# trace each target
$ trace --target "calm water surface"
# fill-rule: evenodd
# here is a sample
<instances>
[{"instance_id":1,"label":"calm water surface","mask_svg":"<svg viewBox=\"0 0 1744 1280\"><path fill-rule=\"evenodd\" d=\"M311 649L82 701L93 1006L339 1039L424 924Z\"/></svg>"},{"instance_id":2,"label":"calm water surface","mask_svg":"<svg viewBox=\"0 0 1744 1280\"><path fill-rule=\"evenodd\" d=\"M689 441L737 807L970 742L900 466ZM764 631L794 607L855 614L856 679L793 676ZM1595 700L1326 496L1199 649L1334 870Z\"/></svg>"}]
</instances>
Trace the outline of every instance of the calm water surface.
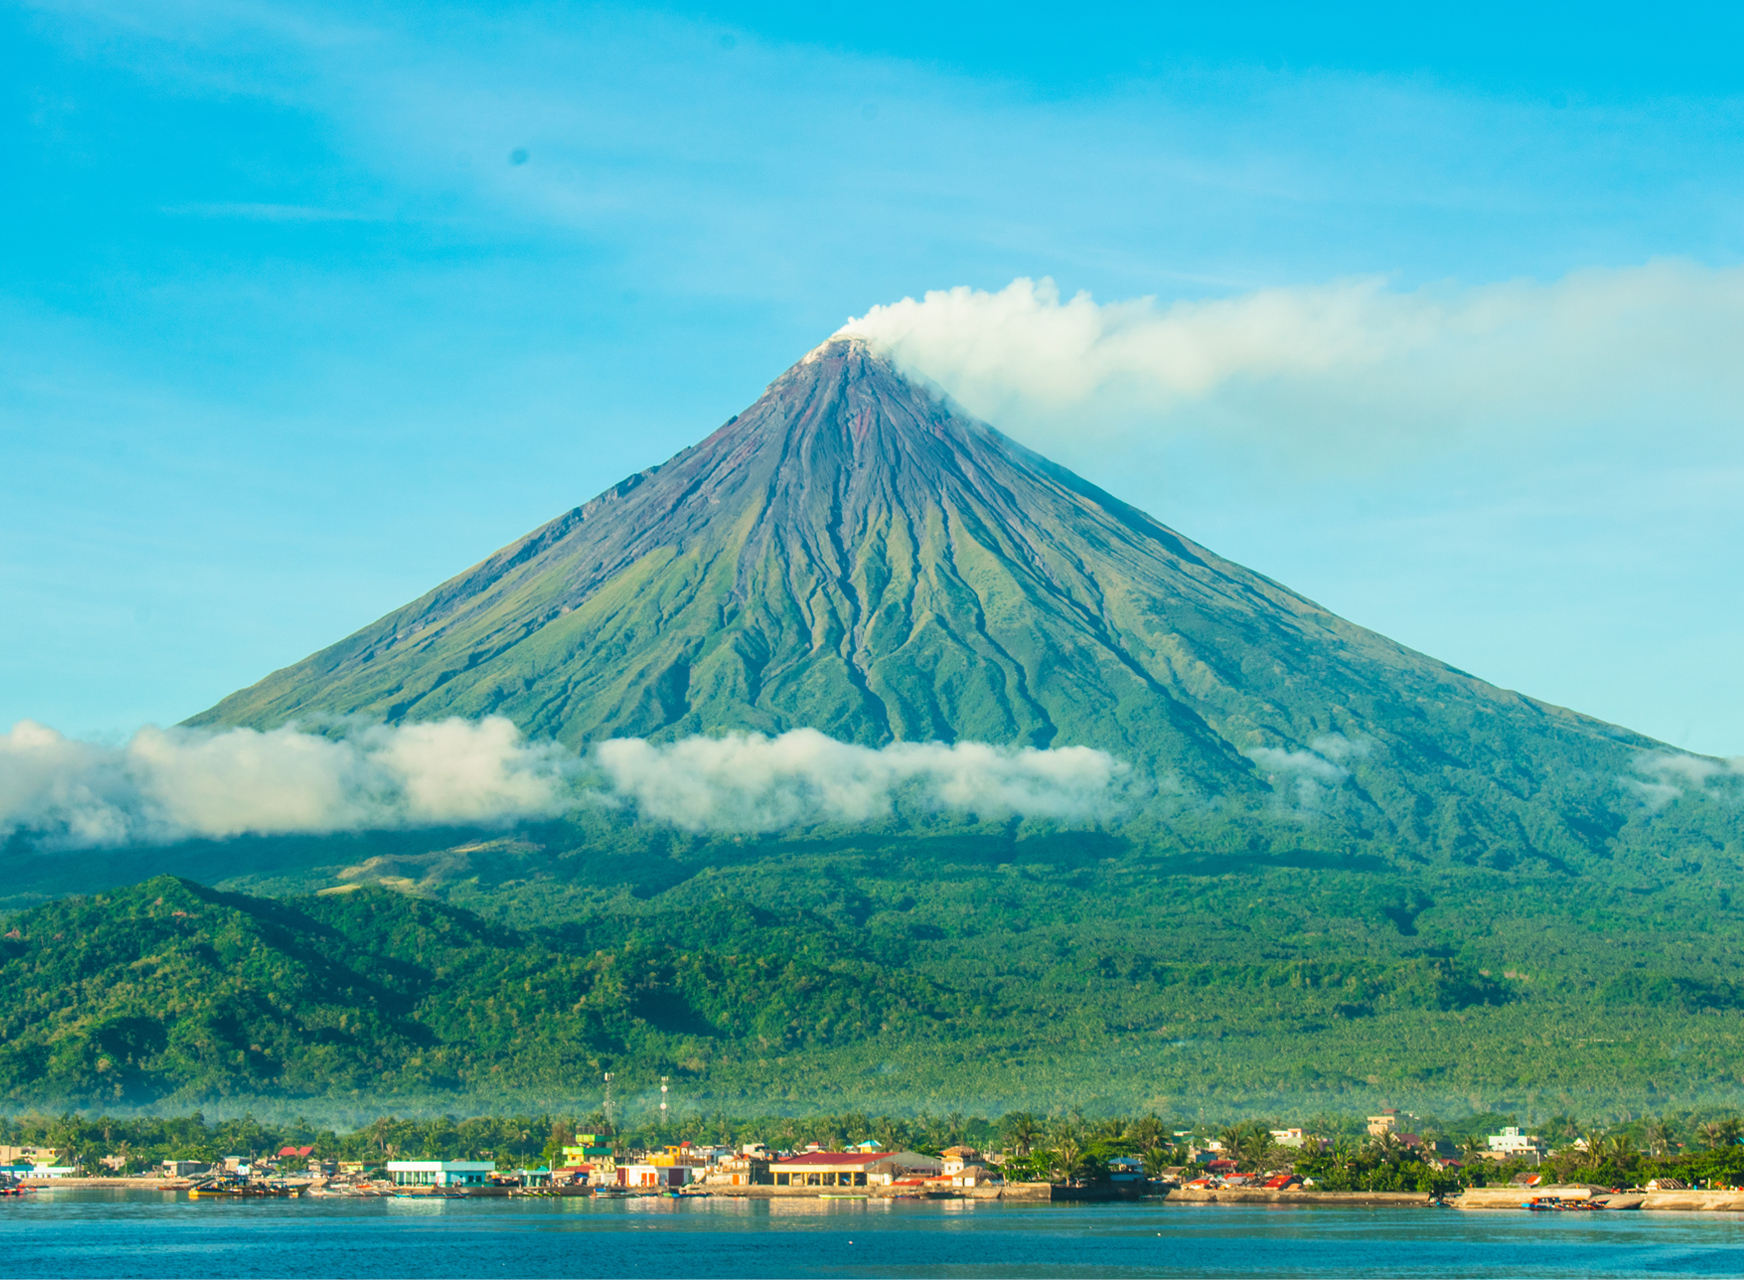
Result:
<instances>
[{"instance_id":1,"label":"calm water surface","mask_svg":"<svg viewBox=\"0 0 1744 1280\"><path fill-rule=\"evenodd\" d=\"M1086 1276L1499 1277L1744 1276L1744 1221L1720 1215L1463 1213L1452 1210L1293 1209L1199 1205L1016 1205L964 1202L669 1200L312 1200L251 1202L195 1201L164 1193L59 1192L0 1202L0 1253L11 1275L60 1277L523 1276L855 1277L860 1276Z\"/></svg>"}]
</instances>

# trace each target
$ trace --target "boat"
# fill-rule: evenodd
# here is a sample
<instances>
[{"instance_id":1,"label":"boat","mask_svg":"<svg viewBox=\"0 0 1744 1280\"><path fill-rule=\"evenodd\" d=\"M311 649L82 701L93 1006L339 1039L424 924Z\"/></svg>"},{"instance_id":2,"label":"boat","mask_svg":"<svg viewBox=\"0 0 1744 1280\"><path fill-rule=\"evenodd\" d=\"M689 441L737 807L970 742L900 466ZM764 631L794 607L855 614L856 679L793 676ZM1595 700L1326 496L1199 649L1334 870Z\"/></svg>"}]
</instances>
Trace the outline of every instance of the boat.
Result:
<instances>
[{"instance_id":1,"label":"boat","mask_svg":"<svg viewBox=\"0 0 1744 1280\"><path fill-rule=\"evenodd\" d=\"M1534 1212L1581 1212L1605 1210L1606 1205L1590 1198L1566 1200L1550 1195L1549 1197L1536 1197L1522 1203L1522 1208Z\"/></svg>"},{"instance_id":2,"label":"boat","mask_svg":"<svg viewBox=\"0 0 1744 1280\"><path fill-rule=\"evenodd\" d=\"M189 1199L250 1198L293 1198L302 1196L306 1188L282 1183L258 1183L237 1179L229 1179L197 1185L188 1188Z\"/></svg>"},{"instance_id":3,"label":"boat","mask_svg":"<svg viewBox=\"0 0 1744 1280\"><path fill-rule=\"evenodd\" d=\"M555 1186L527 1188L523 1187L507 1188L500 1193L518 1197L539 1197L544 1198L581 1197L596 1195L596 1188L589 1185L559 1185Z\"/></svg>"}]
</instances>

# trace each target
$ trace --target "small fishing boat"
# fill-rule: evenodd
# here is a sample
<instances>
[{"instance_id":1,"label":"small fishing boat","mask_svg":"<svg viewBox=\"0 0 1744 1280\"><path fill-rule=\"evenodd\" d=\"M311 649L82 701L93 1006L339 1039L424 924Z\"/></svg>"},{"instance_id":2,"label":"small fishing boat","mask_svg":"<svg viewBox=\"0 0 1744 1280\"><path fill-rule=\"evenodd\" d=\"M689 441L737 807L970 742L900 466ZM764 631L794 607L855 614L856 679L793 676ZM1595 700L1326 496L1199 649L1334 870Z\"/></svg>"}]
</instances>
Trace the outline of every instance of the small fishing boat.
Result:
<instances>
[{"instance_id":1,"label":"small fishing boat","mask_svg":"<svg viewBox=\"0 0 1744 1280\"><path fill-rule=\"evenodd\" d=\"M307 1188L278 1182L254 1182L238 1179L229 1179L195 1185L188 1190L189 1199L290 1198L300 1197Z\"/></svg>"}]
</instances>

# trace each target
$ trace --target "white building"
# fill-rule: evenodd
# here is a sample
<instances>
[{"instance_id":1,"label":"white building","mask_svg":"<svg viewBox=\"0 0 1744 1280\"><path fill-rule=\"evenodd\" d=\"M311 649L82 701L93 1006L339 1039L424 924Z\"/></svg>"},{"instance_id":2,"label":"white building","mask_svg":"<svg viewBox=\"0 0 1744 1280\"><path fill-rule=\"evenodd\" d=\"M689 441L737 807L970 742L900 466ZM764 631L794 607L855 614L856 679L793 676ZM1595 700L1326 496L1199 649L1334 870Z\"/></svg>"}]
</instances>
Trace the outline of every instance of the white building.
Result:
<instances>
[{"instance_id":1,"label":"white building","mask_svg":"<svg viewBox=\"0 0 1744 1280\"><path fill-rule=\"evenodd\" d=\"M489 1173L495 1170L495 1162L457 1161L389 1161L385 1169L396 1186L480 1186L487 1182Z\"/></svg>"},{"instance_id":2,"label":"white building","mask_svg":"<svg viewBox=\"0 0 1744 1280\"><path fill-rule=\"evenodd\" d=\"M964 1146L951 1146L942 1151L942 1174L948 1176L961 1172L967 1166L980 1163L980 1153L975 1149Z\"/></svg>"},{"instance_id":3,"label":"white building","mask_svg":"<svg viewBox=\"0 0 1744 1280\"><path fill-rule=\"evenodd\" d=\"M704 1167L699 1165L666 1163L630 1163L618 1163L613 1174L617 1186L665 1189L680 1188L699 1180L704 1173Z\"/></svg>"},{"instance_id":4,"label":"white building","mask_svg":"<svg viewBox=\"0 0 1744 1280\"><path fill-rule=\"evenodd\" d=\"M948 1175L951 1186L955 1188L971 1188L1003 1182L1001 1175L979 1164L970 1163Z\"/></svg>"},{"instance_id":5,"label":"white building","mask_svg":"<svg viewBox=\"0 0 1744 1280\"><path fill-rule=\"evenodd\" d=\"M1499 1159L1521 1158L1536 1162L1547 1148L1542 1138L1526 1134L1517 1126L1504 1127L1500 1134L1490 1135L1487 1139L1491 1157Z\"/></svg>"}]
</instances>

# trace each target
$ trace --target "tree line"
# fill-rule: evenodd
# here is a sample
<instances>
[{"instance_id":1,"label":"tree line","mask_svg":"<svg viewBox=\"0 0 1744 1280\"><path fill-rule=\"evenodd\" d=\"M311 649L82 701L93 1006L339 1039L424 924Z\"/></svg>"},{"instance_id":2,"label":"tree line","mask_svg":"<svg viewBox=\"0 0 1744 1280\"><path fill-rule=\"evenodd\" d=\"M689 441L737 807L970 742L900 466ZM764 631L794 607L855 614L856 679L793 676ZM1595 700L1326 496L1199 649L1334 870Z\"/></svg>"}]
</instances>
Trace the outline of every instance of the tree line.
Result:
<instances>
[{"instance_id":1,"label":"tree line","mask_svg":"<svg viewBox=\"0 0 1744 1280\"><path fill-rule=\"evenodd\" d=\"M1259 1119L1220 1124L1148 1115L1089 1118L1076 1108L1047 1116L1020 1110L997 1118L963 1115L872 1116L858 1112L807 1117L737 1117L696 1114L617 1128L605 1113L412 1118L385 1115L346 1132L302 1119L276 1123L246 1116L208 1120L201 1112L175 1118L26 1114L0 1118L0 1144L52 1146L74 1165L140 1172L170 1160L212 1161L224 1156L271 1157L285 1147L312 1147L314 1156L375 1166L393 1159L489 1159L504 1167L552 1166L579 1134L603 1134L619 1151L657 1148L678 1143L797 1150L815 1142L825 1150L876 1140L884 1149L938 1153L954 1145L999 1154L1008 1179L1092 1182L1107 1177L1116 1159L1137 1160L1151 1177L1191 1166L1193 1151L1216 1143L1242 1174L1293 1172L1331 1190L1410 1190L1449 1194L1463 1186L1502 1183L1527 1166L1480 1159L1487 1133L1518 1118L1491 1112L1454 1121L1402 1117L1417 1133L1414 1145L1397 1133L1368 1136L1363 1117L1324 1115L1304 1123L1304 1146L1282 1145L1273 1134L1283 1124ZM1732 1114L1681 1113L1596 1125L1559 1115L1537 1128L1552 1148L1540 1170L1549 1180L1637 1186L1653 1176L1729 1186L1744 1179L1744 1122Z\"/></svg>"}]
</instances>

